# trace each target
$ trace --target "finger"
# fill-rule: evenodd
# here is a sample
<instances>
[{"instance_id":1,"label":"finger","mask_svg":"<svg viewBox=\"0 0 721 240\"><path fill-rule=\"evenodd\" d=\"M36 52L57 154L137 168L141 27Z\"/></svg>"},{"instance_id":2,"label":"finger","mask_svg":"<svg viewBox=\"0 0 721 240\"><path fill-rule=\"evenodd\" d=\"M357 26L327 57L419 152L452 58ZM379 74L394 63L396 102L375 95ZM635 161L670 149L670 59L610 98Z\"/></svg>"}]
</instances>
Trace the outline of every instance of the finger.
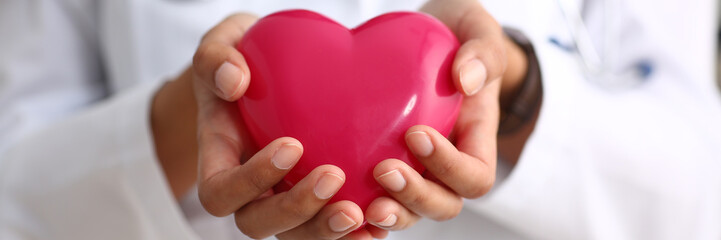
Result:
<instances>
[{"instance_id":1,"label":"finger","mask_svg":"<svg viewBox=\"0 0 721 240\"><path fill-rule=\"evenodd\" d=\"M245 32L251 25L257 21L258 17L249 13L237 13L229 16L211 29L203 36L201 42L212 42L216 41L226 45L234 45L240 40Z\"/></svg>"},{"instance_id":2,"label":"finger","mask_svg":"<svg viewBox=\"0 0 721 240\"><path fill-rule=\"evenodd\" d=\"M390 159L380 162L374 169L373 174L377 181L382 186L388 191L391 196L404 206L419 215L440 221L447 220L457 216L463 205L462 199L457 195L446 188L424 178L416 171L402 161L395 159ZM398 215L399 220L404 220L399 218L405 215ZM377 218L372 219L377 221Z\"/></svg>"},{"instance_id":3,"label":"finger","mask_svg":"<svg viewBox=\"0 0 721 240\"><path fill-rule=\"evenodd\" d=\"M351 232L344 236L339 239L341 240L372 240L373 238L373 236L367 230L363 229L359 229L359 230L352 232Z\"/></svg>"},{"instance_id":4,"label":"finger","mask_svg":"<svg viewBox=\"0 0 721 240\"><path fill-rule=\"evenodd\" d=\"M384 239L389 235L389 231L372 225L366 225L365 229L368 231L373 238L374 239Z\"/></svg>"},{"instance_id":5,"label":"finger","mask_svg":"<svg viewBox=\"0 0 721 240\"><path fill-rule=\"evenodd\" d=\"M385 197L381 197L374 200L369 206L365 215L368 223L385 230L394 230L394 231L406 229L414 225L420 219L419 215L409 210L395 200Z\"/></svg>"},{"instance_id":6,"label":"finger","mask_svg":"<svg viewBox=\"0 0 721 240\"><path fill-rule=\"evenodd\" d=\"M463 43L457 52L453 65L453 76L456 87L467 96L474 95L490 82L496 81L501 78L506 69L507 61L505 43L503 39L503 32L499 25L489 13L476 2L479 5L466 11L470 11L460 19L455 31L459 37L459 41Z\"/></svg>"},{"instance_id":7,"label":"finger","mask_svg":"<svg viewBox=\"0 0 721 240\"><path fill-rule=\"evenodd\" d=\"M371 225L366 225L365 228L366 231L370 234L373 239L385 239L389 234L389 230L387 230Z\"/></svg>"},{"instance_id":8,"label":"finger","mask_svg":"<svg viewBox=\"0 0 721 240\"><path fill-rule=\"evenodd\" d=\"M458 150L480 160L490 167L489 171L494 172L497 158L497 141L498 127L500 116L500 112L499 97L501 85L501 81L497 81L488 84L481 93L465 99L462 104L460 112L453 130L455 143Z\"/></svg>"},{"instance_id":9,"label":"finger","mask_svg":"<svg viewBox=\"0 0 721 240\"><path fill-rule=\"evenodd\" d=\"M316 215L310 220L295 228L275 236L279 239L338 239L360 227L363 221L363 213L359 206L352 202L348 201L339 201L325 207Z\"/></svg>"},{"instance_id":10,"label":"finger","mask_svg":"<svg viewBox=\"0 0 721 240\"><path fill-rule=\"evenodd\" d=\"M507 62L504 42L492 37L487 37L482 39L474 39L464 42L457 52L453 65L453 75L454 83L458 90L468 96L476 95L484 86L490 82L498 81L505 71Z\"/></svg>"},{"instance_id":11,"label":"finger","mask_svg":"<svg viewBox=\"0 0 721 240\"><path fill-rule=\"evenodd\" d=\"M193 59L193 69L197 78L201 83L205 87L213 92L219 97L229 101L234 101L240 98L247 88L250 80L250 72L244 58L241 53L236 50L235 46L242 37L245 32L257 19L255 16L241 13L230 16L210 30L203 38Z\"/></svg>"},{"instance_id":12,"label":"finger","mask_svg":"<svg viewBox=\"0 0 721 240\"><path fill-rule=\"evenodd\" d=\"M448 140L434 129L427 126L419 125L410 128L407 132L405 138L410 150L416 157L427 169L431 173L441 181L460 195L467 198L477 198L489 191L492 186L495 179L495 164L490 164L466 153L460 151ZM477 145L478 148L483 145Z\"/></svg>"},{"instance_id":13,"label":"finger","mask_svg":"<svg viewBox=\"0 0 721 240\"><path fill-rule=\"evenodd\" d=\"M454 83L458 90L468 96L474 95L485 85L500 78L505 71L507 62L502 29L496 21L483 7L478 1L450 0L448 1L429 1L420 9L434 16L448 26L462 44L457 53L453 65L453 75ZM456 11L463 8L461 12Z\"/></svg>"},{"instance_id":14,"label":"finger","mask_svg":"<svg viewBox=\"0 0 721 240\"><path fill-rule=\"evenodd\" d=\"M481 93L466 99L463 103L454 129L455 147L461 152L480 161L481 171L485 177L469 184L476 183L478 188L476 194L471 190L465 197L472 198L480 196L491 189L495 181L495 175L497 163L497 138L500 115L499 95L501 86L501 81L497 81L488 84Z\"/></svg>"},{"instance_id":15,"label":"finger","mask_svg":"<svg viewBox=\"0 0 721 240\"><path fill-rule=\"evenodd\" d=\"M212 161L228 156L219 145L234 145L238 143L230 143L228 139L221 135L214 134L209 136L201 136L201 152L199 193L200 201L208 212L216 216L226 216L267 191L285 176L289 170L299 159L303 151L302 145L297 140L287 137L276 139L249 159L245 164L241 166L238 159L222 161ZM238 154L231 154L237 157Z\"/></svg>"},{"instance_id":16,"label":"finger","mask_svg":"<svg viewBox=\"0 0 721 240\"><path fill-rule=\"evenodd\" d=\"M314 217L340 188L345 180L345 175L340 168L330 165L323 165L316 168L287 192L280 193L268 198L252 202L236 212L235 218L238 228L245 234L255 239L264 238L290 230L299 226ZM362 222L362 214L357 206L353 209L342 208L348 218L344 219L340 217L330 218L341 223L329 226L325 223L326 228L317 230L323 230L322 234L330 234L336 232L329 229L344 227L344 220L352 219L357 221L358 215L361 220L354 223L354 225Z\"/></svg>"},{"instance_id":17,"label":"finger","mask_svg":"<svg viewBox=\"0 0 721 240\"><path fill-rule=\"evenodd\" d=\"M224 191L225 182L231 182L231 186L235 185L233 172L237 172L241 159L241 153L248 151L245 147L244 141L248 141L241 133L243 124L237 105L222 100L218 98L195 81L195 93L198 104L198 191L201 202L208 212L217 216L224 216L236 210L235 204L230 204L233 200L227 195L238 194L238 191L228 194L221 194L219 198L214 195Z\"/></svg>"}]
</instances>

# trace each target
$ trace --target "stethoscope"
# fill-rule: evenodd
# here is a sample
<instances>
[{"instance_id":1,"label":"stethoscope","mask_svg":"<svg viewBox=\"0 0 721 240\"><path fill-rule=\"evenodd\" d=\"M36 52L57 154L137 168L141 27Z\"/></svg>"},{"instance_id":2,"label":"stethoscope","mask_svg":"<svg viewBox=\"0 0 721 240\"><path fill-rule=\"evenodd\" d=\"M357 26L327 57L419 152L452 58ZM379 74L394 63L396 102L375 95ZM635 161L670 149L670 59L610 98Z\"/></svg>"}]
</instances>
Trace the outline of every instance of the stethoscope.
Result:
<instances>
[{"instance_id":1,"label":"stethoscope","mask_svg":"<svg viewBox=\"0 0 721 240\"><path fill-rule=\"evenodd\" d=\"M612 90L620 90L632 88L640 85L652 75L655 69L655 63L649 59L638 60L629 67L619 70L612 69L614 59L618 59L615 50L618 49L618 41L615 42L612 34L618 32L613 28L618 26L610 22L613 18L613 10L618 10L622 0L595 0L600 2L601 11L603 22L601 33L601 52L594 44L590 33L581 13L581 8L577 7L572 0L556 0L565 20L568 24L568 28L573 42L572 44L565 44L556 38L552 37L548 40L553 44L569 52L575 53L579 59L583 69L589 80L599 85L604 88ZM583 4L587 4L588 0L584 0Z\"/></svg>"}]
</instances>

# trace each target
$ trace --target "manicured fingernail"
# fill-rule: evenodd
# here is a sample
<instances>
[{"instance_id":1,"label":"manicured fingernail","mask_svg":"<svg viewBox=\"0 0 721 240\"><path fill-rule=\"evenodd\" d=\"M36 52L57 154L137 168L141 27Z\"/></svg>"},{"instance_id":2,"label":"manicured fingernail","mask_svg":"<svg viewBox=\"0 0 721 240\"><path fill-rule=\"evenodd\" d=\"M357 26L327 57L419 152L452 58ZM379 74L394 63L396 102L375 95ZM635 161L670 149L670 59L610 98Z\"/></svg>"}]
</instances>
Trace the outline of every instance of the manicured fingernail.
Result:
<instances>
[{"instance_id":1,"label":"manicured fingernail","mask_svg":"<svg viewBox=\"0 0 721 240\"><path fill-rule=\"evenodd\" d=\"M380 183L388 189L392 191L397 192L401 191L406 185L406 181L403 177L399 170L395 169L395 170L390 171L381 175L377 178Z\"/></svg>"},{"instance_id":2,"label":"manicured fingernail","mask_svg":"<svg viewBox=\"0 0 721 240\"><path fill-rule=\"evenodd\" d=\"M351 227L357 224L354 220L341 211L335 214L329 218L329 226L333 232L342 232L347 230Z\"/></svg>"},{"instance_id":3,"label":"manicured fingernail","mask_svg":"<svg viewBox=\"0 0 721 240\"><path fill-rule=\"evenodd\" d=\"M239 91L242 84L244 80L245 76L239 68L227 61L220 66L216 72L215 77L215 83L217 88L222 92L226 99L234 95Z\"/></svg>"},{"instance_id":4,"label":"manicured fingernail","mask_svg":"<svg viewBox=\"0 0 721 240\"><path fill-rule=\"evenodd\" d=\"M327 199L333 196L340 188L345 180L341 176L331 173L325 173L317 182L314 188L314 192L316 196L320 199Z\"/></svg>"},{"instance_id":5,"label":"manicured fingernail","mask_svg":"<svg viewBox=\"0 0 721 240\"><path fill-rule=\"evenodd\" d=\"M397 221L397 216L394 214L389 214L385 219L381 221L376 223L377 226L384 227L388 228L394 226Z\"/></svg>"},{"instance_id":6,"label":"manicured fingernail","mask_svg":"<svg viewBox=\"0 0 721 240\"><path fill-rule=\"evenodd\" d=\"M466 63L461 67L460 74L460 81L465 95L469 96L474 94L478 92L483 86L486 80L487 76L487 70L484 65L479 59L473 59Z\"/></svg>"},{"instance_id":7,"label":"manicured fingernail","mask_svg":"<svg viewBox=\"0 0 721 240\"><path fill-rule=\"evenodd\" d=\"M431 141L430 137L426 132L422 131L416 131L408 134L406 137L409 148L420 157L427 157L431 155L434 151L434 147Z\"/></svg>"},{"instance_id":8,"label":"manicured fingernail","mask_svg":"<svg viewBox=\"0 0 721 240\"><path fill-rule=\"evenodd\" d=\"M299 159L301 154L301 147L295 144L289 143L282 145L275 153L272 157L271 161L274 166L279 169L284 170L291 168Z\"/></svg>"}]
</instances>

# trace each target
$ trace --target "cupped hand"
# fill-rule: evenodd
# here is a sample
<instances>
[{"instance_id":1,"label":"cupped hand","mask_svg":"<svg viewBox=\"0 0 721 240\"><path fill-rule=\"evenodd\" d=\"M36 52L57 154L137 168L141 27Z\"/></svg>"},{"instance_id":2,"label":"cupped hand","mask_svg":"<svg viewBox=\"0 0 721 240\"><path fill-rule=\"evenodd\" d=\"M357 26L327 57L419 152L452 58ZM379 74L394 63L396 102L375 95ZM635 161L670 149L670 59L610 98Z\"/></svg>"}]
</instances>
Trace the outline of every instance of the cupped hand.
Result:
<instances>
[{"instance_id":1,"label":"cupped hand","mask_svg":"<svg viewBox=\"0 0 721 240\"><path fill-rule=\"evenodd\" d=\"M451 219L459 214L463 206L463 198L479 198L490 190L494 183L497 157L496 148L496 139L500 114L499 101L502 79L506 70L507 60L506 51L510 41L504 37L502 29L490 14L475 0L445 0L443 1L429 1L421 10L439 19L453 31L461 43L452 66L452 73L455 86L464 96L462 106L450 140L431 127L420 125L411 127L406 133L405 138L408 147L414 155L427 169L425 177L400 160L392 159L384 160L376 166L373 173L378 183L388 191L392 198L382 197L372 202L365 214L367 220L373 225L386 230L402 230L414 225L422 216L440 221Z\"/></svg>"},{"instance_id":2,"label":"cupped hand","mask_svg":"<svg viewBox=\"0 0 721 240\"><path fill-rule=\"evenodd\" d=\"M353 202L341 201L326 205L332 196L338 191L345 181L345 174L339 167L328 165L319 166L287 192L274 193L271 188L280 181L299 160L303 152L303 145L295 139L287 137L277 139L258 151L250 140L235 101L243 95L251 81L251 74L242 54L235 49L244 32L256 21L256 17L246 14L237 14L229 17L209 31L203 38L193 60L194 89L198 106L199 181L198 186L200 201L208 212L216 216L234 215L237 226L243 233L253 238L264 238L275 235L280 239L368 239L372 237L381 237L384 232L372 229L364 229L348 234L360 226L364 219L361 209Z\"/></svg>"}]
</instances>

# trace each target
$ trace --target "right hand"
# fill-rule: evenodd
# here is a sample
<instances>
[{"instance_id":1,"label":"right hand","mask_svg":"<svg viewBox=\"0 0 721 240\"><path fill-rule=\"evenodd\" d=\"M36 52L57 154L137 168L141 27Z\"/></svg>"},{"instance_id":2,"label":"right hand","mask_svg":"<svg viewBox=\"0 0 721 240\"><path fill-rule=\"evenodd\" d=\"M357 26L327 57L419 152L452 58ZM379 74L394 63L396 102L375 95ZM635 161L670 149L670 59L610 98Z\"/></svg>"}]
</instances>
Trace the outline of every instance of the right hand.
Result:
<instances>
[{"instance_id":1,"label":"right hand","mask_svg":"<svg viewBox=\"0 0 721 240\"><path fill-rule=\"evenodd\" d=\"M240 41L244 33L258 18L248 14L236 14L229 17L209 31L203 38L193 60L192 72L198 111L199 181L198 185L200 202L208 212L216 216L234 214L237 227L247 236L258 239L275 235L280 239L365 239L386 237L387 231L371 227L348 234L359 227L363 221L363 213L357 204L349 201L341 201L326 206L329 200L343 185L345 178L344 172L336 166L324 165L316 168L287 192L274 193L272 187L283 178L301 157L303 150L302 144L298 140L288 137L279 138L256 152L235 103L247 90L251 78L249 69L241 53L235 49L235 44Z\"/></svg>"}]
</instances>

